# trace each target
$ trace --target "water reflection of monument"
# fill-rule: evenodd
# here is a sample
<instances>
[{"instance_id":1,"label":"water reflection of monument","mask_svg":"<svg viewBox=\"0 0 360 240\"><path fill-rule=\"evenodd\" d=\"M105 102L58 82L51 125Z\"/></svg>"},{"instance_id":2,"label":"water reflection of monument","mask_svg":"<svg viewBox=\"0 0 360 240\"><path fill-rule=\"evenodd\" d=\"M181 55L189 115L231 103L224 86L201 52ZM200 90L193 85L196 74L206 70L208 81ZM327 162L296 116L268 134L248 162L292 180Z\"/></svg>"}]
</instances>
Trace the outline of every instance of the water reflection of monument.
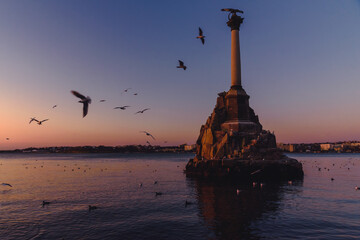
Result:
<instances>
[{"instance_id":1,"label":"water reflection of monument","mask_svg":"<svg viewBox=\"0 0 360 240\"><path fill-rule=\"evenodd\" d=\"M210 231L215 235L214 239L261 239L255 234L260 231L255 231L251 228L251 224L256 220L261 219L267 213L274 213L278 211L283 195L280 185L269 185L260 189L260 186L253 188L248 185L240 185L232 182L216 181L212 181L196 178L187 178L191 182L197 192L199 214L203 219ZM237 195L236 190L241 187L241 192Z\"/></svg>"},{"instance_id":2,"label":"water reflection of monument","mask_svg":"<svg viewBox=\"0 0 360 240\"><path fill-rule=\"evenodd\" d=\"M201 125L200 134L196 143L197 146L195 158L190 160L186 167L186 173L191 175L214 176L222 176L226 175L239 176L248 179L253 176L259 179L297 179L303 177L302 165L297 160L288 158L276 147L276 139L274 134L269 131L263 130L258 118L254 111L249 105L249 96L243 88L241 82L239 31L243 18L236 13L244 13L236 9L221 9L229 12L227 25L231 28L231 85L229 91L220 93L213 112L204 125Z\"/></svg>"}]
</instances>

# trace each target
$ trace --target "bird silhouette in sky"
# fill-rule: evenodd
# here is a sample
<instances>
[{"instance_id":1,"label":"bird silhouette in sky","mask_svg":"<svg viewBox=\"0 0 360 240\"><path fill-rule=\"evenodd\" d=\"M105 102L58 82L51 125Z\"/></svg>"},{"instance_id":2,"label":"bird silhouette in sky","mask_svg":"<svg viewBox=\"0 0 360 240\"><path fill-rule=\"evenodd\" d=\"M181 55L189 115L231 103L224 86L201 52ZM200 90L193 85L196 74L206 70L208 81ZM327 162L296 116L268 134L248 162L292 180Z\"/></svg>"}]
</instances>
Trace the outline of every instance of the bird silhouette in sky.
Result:
<instances>
[{"instance_id":1,"label":"bird silhouette in sky","mask_svg":"<svg viewBox=\"0 0 360 240\"><path fill-rule=\"evenodd\" d=\"M91 98L89 96L85 97L85 96L81 94L76 91L72 90L71 93L75 96L81 99L79 102L79 103L83 103L83 117L85 117L86 116L88 112L88 107L90 103L91 105Z\"/></svg>"},{"instance_id":2,"label":"bird silhouette in sky","mask_svg":"<svg viewBox=\"0 0 360 240\"><path fill-rule=\"evenodd\" d=\"M183 61L179 60L178 59L179 63L179 67L178 65L177 68L183 68L185 71L187 67L185 66Z\"/></svg>"},{"instance_id":3,"label":"bird silhouette in sky","mask_svg":"<svg viewBox=\"0 0 360 240\"><path fill-rule=\"evenodd\" d=\"M117 109L126 110L126 108L131 107L129 106L124 106L120 107L116 107L113 109Z\"/></svg>"},{"instance_id":4,"label":"bird silhouette in sky","mask_svg":"<svg viewBox=\"0 0 360 240\"><path fill-rule=\"evenodd\" d=\"M136 96L139 94L137 93L132 94Z\"/></svg>"},{"instance_id":5,"label":"bird silhouette in sky","mask_svg":"<svg viewBox=\"0 0 360 240\"><path fill-rule=\"evenodd\" d=\"M36 121L38 125L42 125L42 123L49 120L49 119L42 120L40 121L36 119L33 120Z\"/></svg>"},{"instance_id":6,"label":"bird silhouette in sky","mask_svg":"<svg viewBox=\"0 0 360 240\"><path fill-rule=\"evenodd\" d=\"M103 99L98 102L103 102L107 101Z\"/></svg>"},{"instance_id":7,"label":"bird silhouette in sky","mask_svg":"<svg viewBox=\"0 0 360 240\"><path fill-rule=\"evenodd\" d=\"M145 108L147 109L144 109L135 113L136 114L140 113L144 113L146 111L151 109L149 108Z\"/></svg>"},{"instance_id":8,"label":"bird silhouette in sky","mask_svg":"<svg viewBox=\"0 0 360 240\"><path fill-rule=\"evenodd\" d=\"M128 88L124 90L123 93L127 93L131 88Z\"/></svg>"},{"instance_id":9,"label":"bird silhouette in sky","mask_svg":"<svg viewBox=\"0 0 360 240\"><path fill-rule=\"evenodd\" d=\"M56 108L58 106L56 105L55 105L51 108Z\"/></svg>"},{"instance_id":10,"label":"bird silhouette in sky","mask_svg":"<svg viewBox=\"0 0 360 240\"><path fill-rule=\"evenodd\" d=\"M156 140L153 135L145 131L141 131L141 132L146 134L148 136L152 137L154 141L155 140Z\"/></svg>"},{"instance_id":11,"label":"bird silhouette in sky","mask_svg":"<svg viewBox=\"0 0 360 240\"><path fill-rule=\"evenodd\" d=\"M201 40L201 41L204 46L205 40L205 35L204 37L203 32L201 28L199 26L199 36L195 37L198 38Z\"/></svg>"},{"instance_id":12,"label":"bird silhouette in sky","mask_svg":"<svg viewBox=\"0 0 360 240\"><path fill-rule=\"evenodd\" d=\"M150 145L152 144L148 141L145 142L149 145Z\"/></svg>"}]
</instances>

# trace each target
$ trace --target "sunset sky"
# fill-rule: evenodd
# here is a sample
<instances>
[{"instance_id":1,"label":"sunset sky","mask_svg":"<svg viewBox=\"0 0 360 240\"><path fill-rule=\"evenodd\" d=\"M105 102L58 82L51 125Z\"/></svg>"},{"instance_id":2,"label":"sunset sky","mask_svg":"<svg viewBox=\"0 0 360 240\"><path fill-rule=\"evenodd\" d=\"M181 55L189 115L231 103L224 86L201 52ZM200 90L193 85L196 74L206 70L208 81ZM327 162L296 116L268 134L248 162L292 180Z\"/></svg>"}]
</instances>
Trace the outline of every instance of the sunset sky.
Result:
<instances>
[{"instance_id":1,"label":"sunset sky","mask_svg":"<svg viewBox=\"0 0 360 240\"><path fill-rule=\"evenodd\" d=\"M30 147L86 145L110 145L145 144L148 139L154 145L176 145L184 143L194 144L200 129L215 106L217 94L230 88L230 30L226 25L227 15L219 9L231 7L243 10L245 19L240 30L240 40L243 86L250 96L250 105L258 116L264 128L275 132L278 142L288 143L337 141L342 140L360 140L360 1L310 0L282 0L272 1L262 0L232 1L204 0L188 1L150 0L92 1L69 0L63 1L19 1L5 0L0 2L0 150ZM82 119L82 106L70 92L72 89L92 98L88 116ZM203 29L206 40L204 47L197 38L198 26ZM28 122L32 116L40 120L50 118L41 126ZM189 68L185 71L175 68L180 58ZM156 137L155 142L138 131L148 131ZM125 111L112 109L124 105L132 106ZM142 114L133 114L144 108L152 109ZM131 88L128 93L121 93L127 88ZM99 103L99 99L106 99L105 103Z\"/></svg>"}]
</instances>

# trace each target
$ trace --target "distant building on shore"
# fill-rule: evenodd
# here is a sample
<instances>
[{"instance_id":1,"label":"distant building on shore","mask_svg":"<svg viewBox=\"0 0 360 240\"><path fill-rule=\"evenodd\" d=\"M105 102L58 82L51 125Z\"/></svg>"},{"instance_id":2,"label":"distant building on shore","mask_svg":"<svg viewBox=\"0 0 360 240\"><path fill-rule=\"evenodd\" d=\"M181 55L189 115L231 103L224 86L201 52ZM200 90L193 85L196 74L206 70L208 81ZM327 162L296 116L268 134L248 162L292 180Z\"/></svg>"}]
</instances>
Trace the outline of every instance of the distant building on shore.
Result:
<instances>
[{"instance_id":1,"label":"distant building on shore","mask_svg":"<svg viewBox=\"0 0 360 240\"><path fill-rule=\"evenodd\" d=\"M334 149L334 145L330 143L323 143L321 144L320 145L321 151L329 151Z\"/></svg>"},{"instance_id":2,"label":"distant building on shore","mask_svg":"<svg viewBox=\"0 0 360 240\"><path fill-rule=\"evenodd\" d=\"M277 145L277 149L278 148L286 152L293 152L295 151L295 147L294 144L288 144L278 143Z\"/></svg>"},{"instance_id":3,"label":"distant building on shore","mask_svg":"<svg viewBox=\"0 0 360 240\"><path fill-rule=\"evenodd\" d=\"M194 151L196 148L196 144L189 145L185 144L183 145L182 145L184 149L184 151Z\"/></svg>"},{"instance_id":4,"label":"distant building on shore","mask_svg":"<svg viewBox=\"0 0 360 240\"><path fill-rule=\"evenodd\" d=\"M319 153L323 152L325 153L329 152L346 153L360 153L360 142L356 141L344 141L342 142L336 142L330 143L332 142L320 143L311 143L289 144L279 143L278 142L277 147L278 148L285 152L304 153L304 152L311 153Z\"/></svg>"}]
</instances>

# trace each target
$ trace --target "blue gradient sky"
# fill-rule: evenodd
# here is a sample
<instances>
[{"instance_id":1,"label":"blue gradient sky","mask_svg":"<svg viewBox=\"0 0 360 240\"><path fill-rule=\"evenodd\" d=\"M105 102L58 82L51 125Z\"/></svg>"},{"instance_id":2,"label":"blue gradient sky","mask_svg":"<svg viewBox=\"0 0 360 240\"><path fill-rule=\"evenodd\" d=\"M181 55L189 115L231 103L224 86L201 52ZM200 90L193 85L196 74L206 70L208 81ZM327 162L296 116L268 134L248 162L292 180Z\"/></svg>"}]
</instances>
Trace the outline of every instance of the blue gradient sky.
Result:
<instances>
[{"instance_id":1,"label":"blue gradient sky","mask_svg":"<svg viewBox=\"0 0 360 240\"><path fill-rule=\"evenodd\" d=\"M219 10L226 7L243 9L245 20L240 32L242 71L243 86L250 96L250 103L265 128L275 132L278 142L315 142L360 139L360 114L358 108L360 101L360 1L305 0L249 1L218 1L214 0L184 1L139 1L135 0L109 1L13 1L0 1L0 149L63 145L108 145L145 144L148 138L138 132L144 130L151 132L158 139L152 144L169 145L195 142L201 125L213 110L218 92L227 91L230 86L230 30L226 25L226 14ZM83 119L81 115L81 106L69 90L77 90L93 99L88 116ZM28 124L29 118L34 116L40 119L50 118L43 126ZM196 36L199 25L206 36L206 43L203 47ZM178 58L183 60L189 68L185 71L176 68ZM117 111L112 108L121 105L131 105L127 111ZM152 108L140 116L133 113L143 108ZM130 94L120 94L125 88L132 88ZM106 103L99 103L99 99L107 99ZM54 109L50 108L55 104L59 107ZM134 91L140 95L133 96ZM5 141L6 136L12 140Z\"/></svg>"}]
</instances>

